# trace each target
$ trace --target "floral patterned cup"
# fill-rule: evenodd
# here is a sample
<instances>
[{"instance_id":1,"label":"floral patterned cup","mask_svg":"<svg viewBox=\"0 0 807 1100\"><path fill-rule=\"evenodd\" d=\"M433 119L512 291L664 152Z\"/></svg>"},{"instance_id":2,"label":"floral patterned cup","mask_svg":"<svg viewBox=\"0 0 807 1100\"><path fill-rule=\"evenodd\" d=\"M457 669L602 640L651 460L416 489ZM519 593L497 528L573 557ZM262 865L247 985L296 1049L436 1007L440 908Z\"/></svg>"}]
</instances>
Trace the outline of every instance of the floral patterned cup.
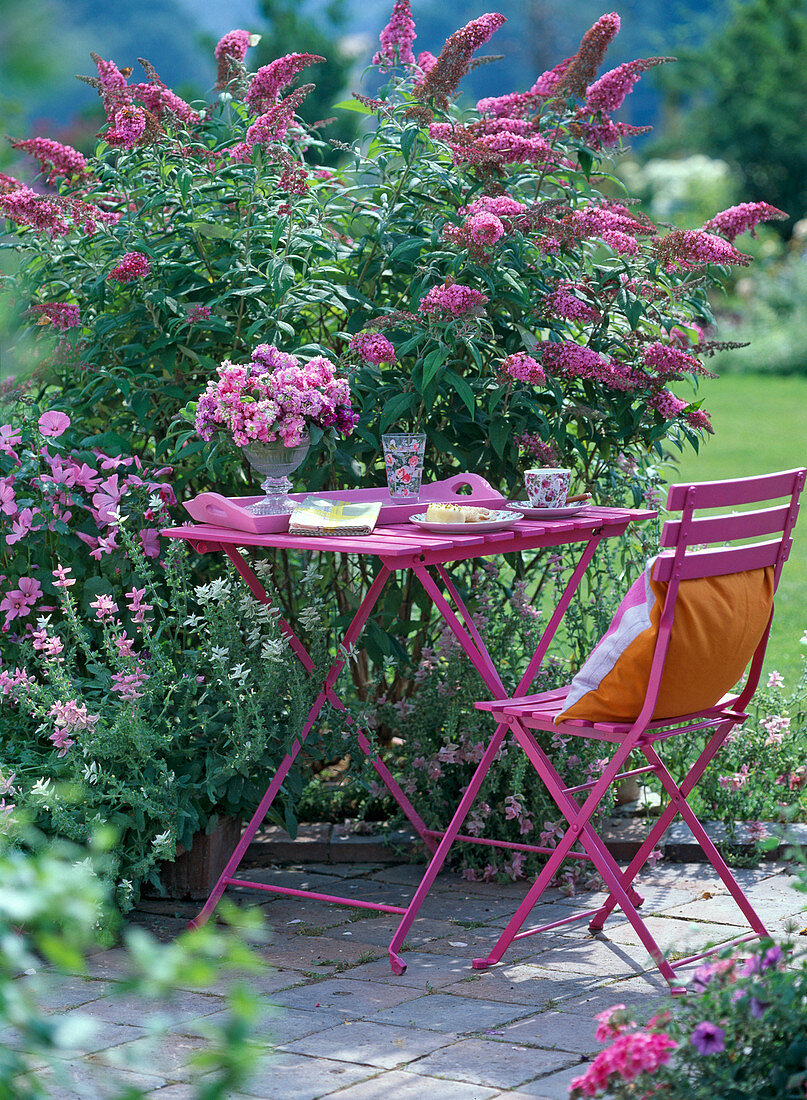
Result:
<instances>
[{"instance_id":1,"label":"floral patterned cup","mask_svg":"<svg viewBox=\"0 0 807 1100\"><path fill-rule=\"evenodd\" d=\"M387 478L390 496L394 500L418 501L422 480L426 437L425 433L406 434L402 433L382 434L382 440Z\"/></svg>"},{"instance_id":2,"label":"floral patterned cup","mask_svg":"<svg viewBox=\"0 0 807 1100\"><path fill-rule=\"evenodd\" d=\"M525 481L527 492L531 506L537 508L556 508L563 507L566 503L570 485L571 475L571 469L547 468L540 468L526 471L525 476Z\"/></svg>"}]
</instances>

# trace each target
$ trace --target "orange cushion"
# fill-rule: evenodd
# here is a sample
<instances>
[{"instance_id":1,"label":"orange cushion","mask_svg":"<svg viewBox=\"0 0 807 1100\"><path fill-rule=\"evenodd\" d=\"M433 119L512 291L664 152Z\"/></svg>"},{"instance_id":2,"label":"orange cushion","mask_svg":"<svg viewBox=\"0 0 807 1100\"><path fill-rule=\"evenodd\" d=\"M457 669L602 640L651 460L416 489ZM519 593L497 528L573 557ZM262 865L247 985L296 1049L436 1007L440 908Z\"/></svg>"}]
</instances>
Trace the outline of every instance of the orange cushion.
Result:
<instances>
[{"instance_id":1,"label":"orange cushion","mask_svg":"<svg viewBox=\"0 0 807 1100\"><path fill-rule=\"evenodd\" d=\"M738 683L764 632L773 606L773 568L768 568L684 581L679 586L674 621L653 720L664 720L710 708ZM651 579L652 560L621 604L610 628L572 682L566 708L555 720L621 721L633 719L639 714L645 697L667 584Z\"/></svg>"}]
</instances>

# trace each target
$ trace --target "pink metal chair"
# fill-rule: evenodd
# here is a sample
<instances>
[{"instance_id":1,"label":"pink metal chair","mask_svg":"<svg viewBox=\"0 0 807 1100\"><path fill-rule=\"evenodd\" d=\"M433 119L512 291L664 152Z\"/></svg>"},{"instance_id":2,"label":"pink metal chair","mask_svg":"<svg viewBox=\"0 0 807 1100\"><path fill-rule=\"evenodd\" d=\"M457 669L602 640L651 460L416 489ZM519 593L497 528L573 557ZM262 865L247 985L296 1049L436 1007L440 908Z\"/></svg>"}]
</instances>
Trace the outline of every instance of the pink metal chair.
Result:
<instances>
[{"instance_id":1,"label":"pink metal chair","mask_svg":"<svg viewBox=\"0 0 807 1100\"><path fill-rule=\"evenodd\" d=\"M675 970L728 945L672 962L666 959L638 912L643 900L632 884L673 819L681 815L753 930L730 942L739 943L769 934L686 800L732 730L747 719L745 709L757 688L770 629L770 620L752 658L744 687L707 708L659 721L653 719L672 630L680 582L691 578L714 577L772 566L774 591L790 549L792 531L807 470L795 470L729 481L671 486L666 507L682 515L664 524L661 540L662 551L653 568L653 579L668 582L645 698L634 721L614 722L555 721L565 708L568 687L544 693L476 704L510 729L536 769L569 825L557 848L545 850L548 860L489 955L472 963L479 970L498 962L511 942L589 917L589 930L598 933L618 905L675 994L685 991L676 983ZM626 777L645 774L657 775L670 800L625 871L621 870L590 822L608 787ZM572 917L519 931L566 857L590 859L610 893L603 905ZM568 788L532 731L543 731L613 743L615 751L599 780ZM705 735L704 748L680 785L676 784L655 745L674 736L692 738ZM788 502L747 511L695 516L696 510L756 505L786 497ZM642 753L648 764L625 771L621 770L633 752Z\"/></svg>"}]
</instances>

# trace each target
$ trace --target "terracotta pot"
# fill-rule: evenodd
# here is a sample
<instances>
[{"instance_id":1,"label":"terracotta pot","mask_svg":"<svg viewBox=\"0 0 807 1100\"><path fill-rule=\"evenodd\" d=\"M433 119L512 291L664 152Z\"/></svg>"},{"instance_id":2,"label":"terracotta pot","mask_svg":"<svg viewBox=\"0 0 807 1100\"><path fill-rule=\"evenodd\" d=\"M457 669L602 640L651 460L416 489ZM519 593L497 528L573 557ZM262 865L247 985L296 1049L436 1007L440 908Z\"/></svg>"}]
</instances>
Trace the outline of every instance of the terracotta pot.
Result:
<instances>
[{"instance_id":1,"label":"terracotta pot","mask_svg":"<svg viewBox=\"0 0 807 1100\"><path fill-rule=\"evenodd\" d=\"M179 900L198 900L207 898L218 879L241 836L241 821L230 817L219 816L217 824L209 834L202 832L195 834L190 849L186 850L179 845L174 863L163 863L160 878L167 897Z\"/></svg>"},{"instance_id":2,"label":"terracotta pot","mask_svg":"<svg viewBox=\"0 0 807 1100\"><path fill-rule=\"evenodd\" d=\"M641 790L635 776L631 776L617 783L615 790L615 803L617 806L622 805L636 801L641 797Z\"/></svg>"}]
</instances>

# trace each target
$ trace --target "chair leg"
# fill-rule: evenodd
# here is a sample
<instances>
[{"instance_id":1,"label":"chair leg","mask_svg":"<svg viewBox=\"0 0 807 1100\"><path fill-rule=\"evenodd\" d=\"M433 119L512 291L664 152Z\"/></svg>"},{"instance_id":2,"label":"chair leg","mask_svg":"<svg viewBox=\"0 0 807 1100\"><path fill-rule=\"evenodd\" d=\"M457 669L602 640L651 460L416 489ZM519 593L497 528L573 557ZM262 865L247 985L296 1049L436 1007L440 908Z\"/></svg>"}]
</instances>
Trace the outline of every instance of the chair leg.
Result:
<instances>
[{"instance_id":1,"label":"chair leg","mask_svg":"<svg viewBox=\"0 0 807 1100\"><path fill-rule=\"evenodd\" d=\"M553 877L577 838L571 828L564 835L560 843L549 858L522 902L488 955L483 958L475 958L472 963L473 968L479 970L484 969L499 962L502 956L513 940Z\"/></svg>"},{"instance_id":2,"label":"chair leg","mask_svg":"<svg viewBox=\"0 0 807 1100\"><path fill-rule=\"evenodd\" d=\"M590 823L590 819L630 752L628 745L623 743L617 750L582 807L567 793L562 779L532 734L516 720L510 719L513 733L540 775L550 794L569 823L569 828L508 925L487 958L474 960L474 968L479 969L498 961L576 840L580 840L596 869L603 878L611 894L619 905L674 994L684 992L676 983L675 973L639 914L628 891L630 887L616 862Z\"/></svg>"},{"instance_id":3,"label":"chair leg","mask_svg":"<svg viewBox=\"0 0 807 1100\"><path fill-rule=\"evenodd\" d=\"M630 885L644 866L650 854L672 821L679 812L678 804L676 800L679 796L684 802L737 722L730 720L719 725L701 755L687 774L679 789L669 777L675 788L675 796L655 823L630 863L622 879L624 885ZM601 931L607 918L617 905L616 899L611 895L589 923L589 930L593 932ZM663 762L656 751L649 745L645 745L640 748L660 779L659 767L667 772Z\"/></svg>"},{"instance_id":4,"label":"chair leg","mask_svg":"<svg viewBox=\"0 0 807 1100\"><path fill-rule=\"evenodd\" d=\"M768 930L744 894L725 861L681 793L655 750L647 748L648 759L657 764L657 774L671 797L671 802L677 801L677 811L685 821L715 870L749 923L754 932L762 936L769 936Z\"/></svg>"}]
</instances>

